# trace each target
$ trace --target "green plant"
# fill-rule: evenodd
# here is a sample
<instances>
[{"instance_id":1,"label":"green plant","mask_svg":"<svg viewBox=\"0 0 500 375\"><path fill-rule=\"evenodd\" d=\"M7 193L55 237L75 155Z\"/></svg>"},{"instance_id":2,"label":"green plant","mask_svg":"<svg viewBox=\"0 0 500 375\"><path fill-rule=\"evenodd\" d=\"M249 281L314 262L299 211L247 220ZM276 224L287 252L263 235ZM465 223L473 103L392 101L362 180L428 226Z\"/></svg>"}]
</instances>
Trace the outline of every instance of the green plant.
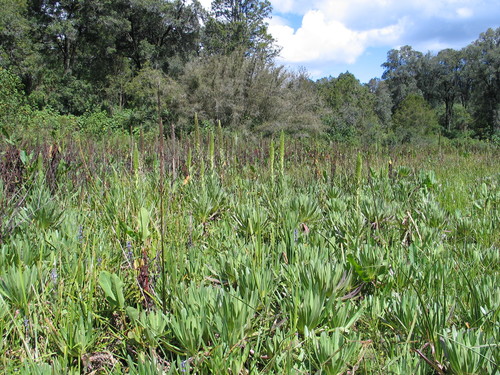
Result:
<instances>
[{"instance_id":1,"label":"green plant","mask_svg":"<svg viewBox=\"0 0 500 375\"><path fill-rule=\"evenodd\" d=\"M42 124L39 132L23 135L22 148L0 141L0 373L28 373L152 373L358 373L363 374L498 373L499 267L498 150L480 146L441 144L441 148L406 146L368 148L362 151L319 139L284 137L290 160L273 171L281 182L274 186L265 148L269 139L235 133L225 139L223 169L184 181L157 170L161 160L151 142L159 135L147 132L134 150L130 137L111 134L104 139L56 133L57 147L44 141ZM198 154L192 136L186 136L180 122L175 145L176 160L189 166L188 157L201 168L202 157L209 161L209 153ZM59 160L67 166L54 183L45 185ZM9 183L11 169L19 167L23 177L14 185ZM200 142L200 150L209 150L209 132ZM358 152L368 170L360 175ZM392 172L387 172L387 160L393 160ZM160 177L165 187L159 191Z\"/></svg>"},{"instance_id":2,"label":"green plant","mask_svg":"<svg viewBox=\"0 0 500 375\"><path fill-rule=\"evenodd\" d=\"M111 273L107 271L101 271L99 278L99 284L103 290L105 294L107 300L110 305L111 309L115 311L123 311L125 308L125 301L123 289L124 284L118 275Z\"/></svg>"},{"instance_id":3,"label":"green plant","mask_svg":"<svg viewBox=\"0 0 500 375\"><path fill-rule=\"evenodd\" d=\"M65 212L62 210L55 197L52 196L48 188L42 183L38 183L30 193L25 206L24 206L20 212L20 219L25 223L32 223L42 230L46 230L50 228L57 227L60 223Z\"/></svg>"},{"instance_id":4,"label":"green plant","mask_svg":"<svg viewBox=\"0 0 500 375\"><path fill-rule=\"evenodd\" d=\"M450 330L445 330L440 341L450 368L453 374L462 375L468 374L495 373L499 369L498 355L494 356L493 352L498 351L498 344L491 339L489 340L483 332L463 329L458 330L454 325Z\"/></svg>"},{"instance_id":5,"label":"green plant","mask_svg":"<svg viewBox=\"0 0 500 375\"><path fill-rule=\"evenodd\" d=\"M22 310L26 314L29 310L29 305L35 296L40 277L38 267L34 265L32 267L12 266L5 271L0 278L0 294L10 303L12 307Z\"/></svg>"},{"instance_id":6,"label":"green plant","mask_svg":"<svg viewBox=\"0 0 500 375\"><path fill-rule=\"evenodd\" d=\"M94 344L96 339L94 324L94 320L91 312L78 311L69 310L63 317L59 328L52 327L50 334L62 356L66 359L81 359L83 354L87 353Z\"/></svg>"},{"instance_id":7,"label":"green plant","mask_svg":"<svg viewBox=\"0 0 500 375\"><path fill-rule=\"evenodd\" d=\"M312 358L314 369L320 373L324 373L330 375L343 373L353 366L357 361L361 346L357 338L353 340L346 339L338 330L331 333L322 332L319 337L315 336L310 336L311 344Z\"/></svg>"}]
</instances>

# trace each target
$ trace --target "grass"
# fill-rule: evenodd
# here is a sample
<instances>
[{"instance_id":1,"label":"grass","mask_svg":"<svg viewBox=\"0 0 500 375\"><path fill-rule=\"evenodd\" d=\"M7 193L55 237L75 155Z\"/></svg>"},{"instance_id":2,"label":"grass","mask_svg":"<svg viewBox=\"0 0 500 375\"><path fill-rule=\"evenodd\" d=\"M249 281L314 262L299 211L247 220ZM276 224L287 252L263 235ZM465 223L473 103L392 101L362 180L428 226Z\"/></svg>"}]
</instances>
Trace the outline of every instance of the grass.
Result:
<instances>
[{"instance_id":1,"label":"grass","mask_svg":"<svg viewBox=\"0 0 500 375\"><path fill-rule=\"evenodd\" d=\"M0 371L7 373L198 374L294 373L299 374L473 374L498 373L499 354L500 174L498 149L475 150L433 149L352 150L347 147L279 138L278 160L274 161L274 141L236 139L231 134L201 136L198 130L195 138L185 136L177 141L175 153L170 153L166 142L165 165L178 165L176 180L170 170L164 182L164 216L160 216L159 164L155 146L140 151L119 139L100 142L70 138L50 144L2 146L0 171L4 179L0 197L0 231ZM16 178L7 178L6 165L18 167Z\"/></svg>"}]
</instances>

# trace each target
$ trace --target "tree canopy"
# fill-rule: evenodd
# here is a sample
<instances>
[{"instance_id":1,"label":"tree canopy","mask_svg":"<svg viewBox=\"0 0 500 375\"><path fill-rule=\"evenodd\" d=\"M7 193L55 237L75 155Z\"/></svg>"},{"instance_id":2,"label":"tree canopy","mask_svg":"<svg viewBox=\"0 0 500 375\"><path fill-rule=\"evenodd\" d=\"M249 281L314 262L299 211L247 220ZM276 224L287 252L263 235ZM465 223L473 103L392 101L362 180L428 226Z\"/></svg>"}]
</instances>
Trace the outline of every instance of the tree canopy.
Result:
<instances>
[{"instance_id":1,"label":"tree canopy","mask_svg":"<svg viewBox=\"0 0 500 375\"><path fill-rule=\"evenodd\" d=\"M418 52L408 45L388 52L382 77L363 84L350 72L312 82L304 71L294 72L276 64L279 48L270 34L266 20L273 14L270 0L213 0L210 11L205 10L198 1L174 0L0 0L0 66L5 77L15 77L17 93L0 104L20 100L34 110L49 109L63 115L81 116L96 112L128 119L122 126L130 130L132 122L146 129L153 111L148 99L148 77L160 77L165 91L165 116L182 128L189 129L196 111L206 124L221 121L222 126L268 133L283 130L298 133L322 134L336 140L360 141L399 139L394 132L402 127L415 130L415 123L407 119L410 109L435 115L440 127L430 126L426 131L451 137L466 135L486 139L500 139L500 28L487 30L474 42L460 50L446 49L435 54Z\"/></svg>"}]
</instances>

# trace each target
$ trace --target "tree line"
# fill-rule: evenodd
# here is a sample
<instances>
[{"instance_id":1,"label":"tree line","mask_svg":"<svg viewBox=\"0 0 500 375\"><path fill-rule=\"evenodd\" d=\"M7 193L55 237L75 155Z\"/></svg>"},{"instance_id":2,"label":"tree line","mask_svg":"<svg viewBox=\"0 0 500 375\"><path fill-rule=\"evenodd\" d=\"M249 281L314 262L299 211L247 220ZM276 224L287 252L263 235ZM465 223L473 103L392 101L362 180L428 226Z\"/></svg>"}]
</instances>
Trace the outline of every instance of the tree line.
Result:
<instances>
[{"instance_id":1,"label":"tree line","mask_svg":"<svg viewBox=\"0 0 500 375\"><path fill-rule=\"evenodd\" d=\"M436 54L424 54L406 46L388 52L384 75L363 85L350 72L312 82L306 71L290 71L274 61L280 50L268 31L266 21L272 11L269 0L214 0L208 12L197 0L0 0L0 126L6 134L35 113L41 112L72 119L81 129L103 134L110 129L132 131L152 129L159 109L164 120L174 123L179 131L191 131L195 112L204 127L220 122L227 129L268 134L283 130L299 135L322 135L338 141L360 142L378 140L385 143L427 141L441 135L452 138L471 137L500 140L500 28L487 30L474 42L461 50L446 49Z\"/></svg>"}]
</instances>

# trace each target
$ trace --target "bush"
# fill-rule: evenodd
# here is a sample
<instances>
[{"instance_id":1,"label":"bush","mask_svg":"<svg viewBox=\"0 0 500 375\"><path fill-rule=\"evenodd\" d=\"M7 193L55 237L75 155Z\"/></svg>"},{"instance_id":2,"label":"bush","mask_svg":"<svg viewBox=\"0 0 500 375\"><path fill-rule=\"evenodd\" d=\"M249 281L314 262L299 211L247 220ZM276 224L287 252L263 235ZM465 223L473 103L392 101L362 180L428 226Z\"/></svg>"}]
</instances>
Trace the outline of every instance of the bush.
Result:
<instances>
[{"instance_id":1,"label":"bush","mask_svg":"<svg viewBox=\"0 0 500 375\"><path fill-rule=\"evenodd\" d=\"M444 130L444 135L450 138L456 138L466 136L473 131L471 129L473 126L473 119L471 115L463 105L457 104L453 106L453 112L451 120L450 129L445 129L445 105L438 106L436 110L439 122Z\"/></svg>"},{"instance_id":2,"label":"bush","mask_svg":"<svg viewBox=\"0 0 500 375\"><path fill-rule=\"evenodd\" d=\"M290 133L300 134L318 132L322 127L316 112L319 101L313 84L305 74L286 71L282 66L277 66L258 55L247 57L238 50L229 55L206 57L191 61L186 67L182 80L191 113L196 111L201 119L220 120L223 127L262 132L266 134L276 133L285 130Z\"/></svg>"},{"instance_id":3,"label":"bush","mask_svg":"<svg viewBox=\"0 0 500 375\"><path fill-rule=\"evenodd\" d=\"M420 143L428 140L437 134L439 127L436 114L421 95L410 94L401 103L396 110L393 117L393 129L394 135L399 142L404 143L411 143L415 142Z\"/></svg>"},{"instance_id":4,"label":"bush","mask_svg":"<svg viewBox=\"0 0 500 375\"><path fill-rule=\"evenodd\" d=\"M85 133L95 136L99 138L108 134L111 132L122 131L124 132L129 130L130 115L130 111L120 111L111 117L104 111L98 111L96 112L88 112L81 116L77 120L78 128Z\"/></svg>"},{"instance_id":5,"label":"bush","mask_svg":"<svg viewBox=\"0 0 500 375\"><path fill-rule=\"evenodd\" d=\"M22 92L21 82L18 77L7 70L0 67L0 132L7 136L15 128L19 121L28 110L25 102L25 98Z\"/></svg>"},{"instance_id":6,"label":"bush","mask_svg":"<svg viewBox=\"0 0 500 375\"><path fill-rule=\"evenodd\" d=\"M82 115L100 108L99 99L91 83L85 80L76 78L70 75L63 75L59 76L52 72L47 72L43 77L42 81L38 87L29 96L30 104L34 107L41 109L50 107L63 114Z\"/></svg>"}]
</instances>

